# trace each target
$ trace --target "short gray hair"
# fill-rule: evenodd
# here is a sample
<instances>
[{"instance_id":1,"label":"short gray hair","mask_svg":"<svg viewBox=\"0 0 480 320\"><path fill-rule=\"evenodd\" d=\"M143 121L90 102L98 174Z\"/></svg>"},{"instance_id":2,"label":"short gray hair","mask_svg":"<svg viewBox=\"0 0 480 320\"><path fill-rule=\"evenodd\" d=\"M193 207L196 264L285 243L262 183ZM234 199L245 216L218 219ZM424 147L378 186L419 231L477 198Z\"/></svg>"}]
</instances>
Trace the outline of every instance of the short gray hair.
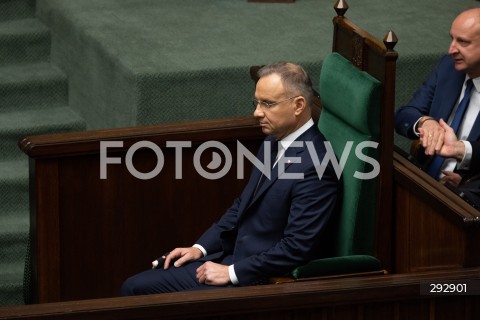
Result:
<instances>
[{"instance_id":1,"label":"short gray hair","mask_svg":"<svg viewBox=\"0 0 480 320\"><path fill-rule=\"evenodd\" d=\"M280 75L283 84L288 95L301 95L306 99L308 106L313 106L314 92L312 87L312 83L310 78L306 71L300 65L284 61L279 61L264 66L258 70L257 74L258 78L261 78L272 74L276 74Z\"/></svg>"}]
</instances>

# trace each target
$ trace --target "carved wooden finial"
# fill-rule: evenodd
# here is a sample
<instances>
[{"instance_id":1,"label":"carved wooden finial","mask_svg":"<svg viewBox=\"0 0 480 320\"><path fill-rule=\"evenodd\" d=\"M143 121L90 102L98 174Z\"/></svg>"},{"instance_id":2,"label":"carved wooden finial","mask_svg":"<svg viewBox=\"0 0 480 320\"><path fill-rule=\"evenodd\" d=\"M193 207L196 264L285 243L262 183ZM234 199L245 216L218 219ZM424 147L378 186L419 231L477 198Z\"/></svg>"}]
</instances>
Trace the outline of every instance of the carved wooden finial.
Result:
<instances>
[{"instance_id":1,"label":"carved wooden finial","mask_svg":"<svg viewBox=\"0 0 480 320\"><path fill-rule=\"evenodd\" d=\"M393 50L398 41L398 40L394 32L393 31L389 31L385 36L383 40L383 41L385 45L388 50Z\"/></svg>"},{"instance_id":2,"label":"carved wooden finial","mask_svg":"<svg viewBox=\"0 0 480 320\"><path fill-rule=\"evenodd\" d=\"M343 17L346 12L347 11L349 7L345 0L337 0L337 1L334 6L335 12L336 10L337 15Z\"/></svg>"}]
</instances>

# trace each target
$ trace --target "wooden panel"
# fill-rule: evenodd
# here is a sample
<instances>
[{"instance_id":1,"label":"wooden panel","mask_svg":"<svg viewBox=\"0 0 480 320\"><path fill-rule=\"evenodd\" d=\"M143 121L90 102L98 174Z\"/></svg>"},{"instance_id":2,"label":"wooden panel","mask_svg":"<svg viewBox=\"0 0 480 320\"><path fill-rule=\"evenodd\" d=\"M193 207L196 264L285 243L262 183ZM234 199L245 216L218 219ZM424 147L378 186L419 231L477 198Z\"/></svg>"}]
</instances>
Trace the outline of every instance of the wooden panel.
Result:
<instances>
[{"instance_id":1,"label":"wooden panel","mask_svg":"<svg viewBox=\"0 0 480 320\"><path fill-rule=\"evenodd\" d=\"M394 319L426 320L431 319L478 319L480 315L480 295L446 296L420 295L420 285L424 283L433 283L450 280L463 281L480 281L480 268L455 271L420 273L401 275L389 275L359 278L318 280L276 285L269 285L211 290L199 292L188 292L118 298L86 300L4 308L0 308L1 319L96 319L100 320L107 319L125 320L130 319L158 319L160 314L162 319L299 319L369 319L373 320Z\"/></svg>"},{"instance_id":2,"label":"wooden panel","mask_svg":"<svg viewBox=\"0 0 480 320\"><path fill-rule=\"evenodd\" d=\"M58 167L58 161L55 159L47 159L41 163L36 163L30 158L30 231L32 259L33 266L32 271L32 277L38 280L33 285L32 291L34 295L33 299L37 300L39 291L43 292L51 298L51 301L59 301L60 295L59 287L60 281L59 276L51 277L45 275L58 275L60 272L60 239L59 235L60 231L60 222L58 202L59 202Z\"/></svg>"},{"instance_id":3,"label":"wooden panel","mask_svg":"<svg viewBox=\"0 0 480 320\"><path fill-rule=\"evenodd\" d=\"M122 282L128 277L150 267L150 262L165 252L177 246L190 246L214 222L221 216L243 189L251 169L251 163L245 159L243 179L237 179L237 149L238 143L255 154L264 136L257 124L251 117L233 121L225 120L190 122L187 129L183 124L166 126L104 130L94 132L30 137L23 140L22 146L32 159L32 233L34 240L33 272L34 292L38 293L36 302L47 302L112 297L117 296ZM162 149L164 165L160 173L154 178L145 180L134 177L126 164L126 153L135 142L151 141ZM223 177L216 179L203 178L195 168L193 159L197 149L205 141L220 140L232 156L232 167ZM121 164L108 164L107 179L100 179L100 141L124 141L124 147L110 149L107 156L121 158ZM151 172L157 165L158 157L149 147L135 151L131 164L138 172ZM165 146L168 141L191 141L191 147L182 148L181 159L174 148ZM211 160L211 151L221 154L220 149L206 149L199 161L205 169ZM181 167L183 179L176 178Z\"/></svg>"},{"instance_id":4,"label":"wooden panel","mask_svg":"<svg viewBox=\"0 0 480 320\"><path fill-rule=\"evenodd\" d=\"M183 175L189 179L175 179L175 151L171 149L164 149L165 165L162 171L156 178L149 180L140 180L130 174L124 165L109 165L108 179L102 180L98 179L99 156L95 155L62 159L59 169L60 199L60 243L64 245L61 249L61 293L61 300L107 297L116 296L123 281L129 276L149 268L151 261L167 251L179 246L191 246L206 229L221 216L243 189L246 180L236 179L236 170L231 170L224 178L217 180L205 179L198 174L193 166L193 156L195 148L183 151ZM156 156L151 152L136 152L134 160L135 168L142 172L150 172L156 165ZM236 158L236 140L225 144ZM259 145L255 143L247 146L254 150ZM78 264L79 257L88 257L82 259L82 263ZM88 175L84 172L94 172L94 175Z\"/></svg>"},{"instance_id":5,"label":"wooden panel","mask_svg":"<svg viewBox=\"0 0 480 320\"><path fill-rule=\"evenodd\" d=\"M405 264L408 258L408 263L397 270L419 271L441 268L461 268L465 259L464 252L461 248L465 248L466 244L464 234L460 228L443 216L436 214L430 205L409 190L398 186L396 192L397 199L407 199L409 200L399 204L397 208L398 212L408 212L408 214L399 214L397 218L397 232L406 231L408 235L408 241L405 248L405 253L409 253L404 261L401 256L397 255L400 264Z\"/></svg>"},{"instance_id":6,"label":"wooden panel","mask_svg":"<svg viewBox=\"0 0 480 320\"><path fill-rule=\"evenodd\" d=\"M400 155L395 154L395 192L396 250L396 272L412 272L439 269L445 269L460 268L480 265L480 261L478 253L480 249L480 212L470 206L444 186L435 181Z\"/></svg>"}]
</instances>

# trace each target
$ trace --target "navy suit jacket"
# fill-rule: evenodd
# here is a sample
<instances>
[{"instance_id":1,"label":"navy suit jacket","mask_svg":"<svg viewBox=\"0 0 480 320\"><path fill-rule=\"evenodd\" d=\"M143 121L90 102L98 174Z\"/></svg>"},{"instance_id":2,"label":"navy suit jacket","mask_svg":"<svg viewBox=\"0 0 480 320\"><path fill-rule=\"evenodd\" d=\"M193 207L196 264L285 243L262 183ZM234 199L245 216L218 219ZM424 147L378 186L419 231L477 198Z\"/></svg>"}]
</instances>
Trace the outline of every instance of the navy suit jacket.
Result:
<instances>
[{"instance_id":1,"label":"navy suit jacket","mask_svg":"<svg viewBox=\"0 0 480 320\"><path fill-rule=\"evenodd\" d=\"M470 172L467 178L469 178L474 175L478 175L480 172L480 141L477 141L472 144L472 158L470 164Z\"/></svg>"},{"instance_id":2,"label":"navy suit jacket","mask_svg":"<svg viewBox=\"0 0 480 320\"><path fill-rule=\"evenodd\" d=\"M249 181L241 195L219 220L203 234L197 242L206 249L207 255L203 260L219 261L225 264L233 264L240 285L249 285L261 282L269 277L285 275L296 267L322 255L323 250L330 246L322 240L330 220L336 211L341 193L340 182L331 164L326 167L323 177L319 178L312 159L305 143L311 141L316 151L320 164L326 152L324 143L325 139L315 124L296 140L302 143L302 147L289 146L284 155L285 169L283 174L278 172L279 164L272 169L270 181L267 178L255 194L256 187L262 172L254 166ZM258 159L263 159L265 142L278 143L270 136L265 139L257 155ZM304 173L304 179L283 179L286 173Z\"/></svg>"},{"instance_id":3,"label":"navy suit jacket","mask_svg":"<svg viewBox=\"0 0 480 320\"><path fill-rule=\"evenodd\" d=\"M395 128L398 134L402 135L411 139L415 139L419 138L413 133L413 127L416 121L421 117L425 115L429 115L438 121L441 117L447 122L459 98L465 78L465 73L455 70L454 66L454 62L451 56L445 55L439 62L436 68L432 72L424 83L416 92L408 104L398 109L395 116ZM467 139L472 143L480 139L480 117L477 118Z\"/></svg>"}]
</instances>

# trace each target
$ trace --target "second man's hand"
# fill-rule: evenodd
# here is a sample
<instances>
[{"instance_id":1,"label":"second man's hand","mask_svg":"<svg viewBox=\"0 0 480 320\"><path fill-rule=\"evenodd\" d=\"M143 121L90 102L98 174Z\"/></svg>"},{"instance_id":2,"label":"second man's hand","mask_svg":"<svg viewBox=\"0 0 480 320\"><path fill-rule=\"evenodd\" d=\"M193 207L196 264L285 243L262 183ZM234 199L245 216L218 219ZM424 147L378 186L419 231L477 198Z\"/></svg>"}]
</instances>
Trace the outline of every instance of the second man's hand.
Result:
<instances>
[{"instance_id":1,"label":"second man's hand","mask_svg":"<svg viewBox=\"0 0 480 320\"><path fill-rule=\"evenodd\" d=\"M425 117L429 119L426 121L423 119L420 120L421 126L417 129L420 134L420 138L426 155L433 155L439 152L442 147L444 142L445 130L440 124L440 123L429 117Z\"/></svg>"},{"instance_id":2,"label":"second man's hand","mask_svg":"<svg viewBox=\"0 0 480 320\"><path fill-rule=\"evenodd\" d=\"M228 266L208 261L199 267L196 271L197 272L196 276L199 283L203 283L208 285L212 285L221 286L226 285L230 283L230 279L229 275Z\"/></svg>"}]
</instances>

